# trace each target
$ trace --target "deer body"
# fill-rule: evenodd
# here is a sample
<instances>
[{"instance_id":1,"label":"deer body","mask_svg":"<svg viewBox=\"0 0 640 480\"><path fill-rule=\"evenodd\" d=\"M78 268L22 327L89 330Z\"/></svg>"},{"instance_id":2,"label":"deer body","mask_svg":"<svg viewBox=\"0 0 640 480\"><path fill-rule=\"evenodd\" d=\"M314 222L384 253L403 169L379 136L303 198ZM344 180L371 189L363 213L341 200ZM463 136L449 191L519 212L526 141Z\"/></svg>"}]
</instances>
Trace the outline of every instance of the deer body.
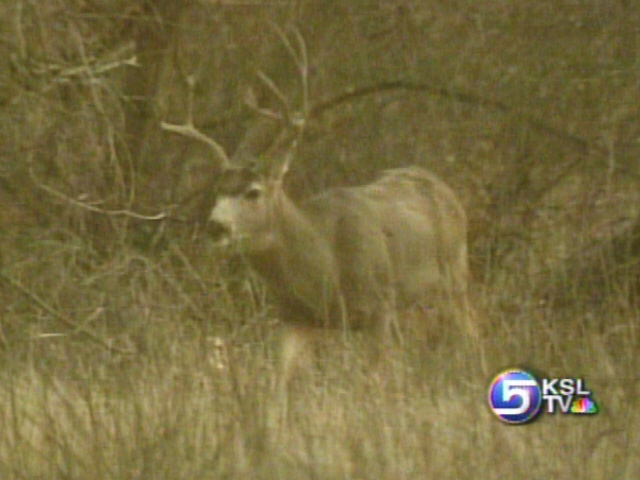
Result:
<instances>
[{"instance_id":1,"label":"deer body","mask_svg":"<svg viewBox=\"0 0 640 480\"><path fill-rule=\"evenodd\" d=\"M228 242L235 244L254 270L264 279L280 311L282 323L287 326L281 341L280 392L284 392L296 356L309 338L308 329L364 329L375 333L375 348L388 343L393 329L399 332L399 311L416 306L453 306L454 320L462 319L461 327L475 339L479 338L469 315L466 300L468 276L467 227L465 212L452 190L435 176L419 167L408 167L386 171L377 181L363 186L332 189L313 197L298 206L282 190L282 182L297 144L303 140L304 128L310 116L326 109L333 102L324 102L314 107L309 105L307 48L300 32L293 27L289 36L276 25L275 31L291 55L300 79L301 111L293 111L286 96L264 72L258 71L258 77L282 107L280 112L257 105L251 94L245 102L248 107L265 118L265 131L280 130L274 141L262 142L261 128L250 130L236 151L237 157L230 159L222 146L196 129L193 122L194 81L188 77L189 99L185 125L178 125L162 122L162 128L207 144L216 160L215 199L205 198L202 204L215 233L224 233ZM269 178L260 177L253 168L236 165L231 161L248 157L251 152L270 160L285 147L290 148L281 165Z\"/></svg>"},{"instance_id":2,"label":"deer body","mask_svg":"<svg viewBox=\"0 0 640 480\"><path fill-rule=\"evenodd\" d=\"M222 174L219 197L209 219L224 226L231 238L245 243L241 248L252 267L267 283L280 309L283 321L292 326L360 329L367 328L379 333L386 342L399 310L418 304L430 304L434 298L451 293L466 294L467 268L466 220L464 211L451 189L430 173L415 166L387 171L378 181L365 186L332 189L310 199L299 208L286 195L282 189L266 186L245 172L245 182L239 182L237 172L227 178Z\"/></svg>"}]
</instances>

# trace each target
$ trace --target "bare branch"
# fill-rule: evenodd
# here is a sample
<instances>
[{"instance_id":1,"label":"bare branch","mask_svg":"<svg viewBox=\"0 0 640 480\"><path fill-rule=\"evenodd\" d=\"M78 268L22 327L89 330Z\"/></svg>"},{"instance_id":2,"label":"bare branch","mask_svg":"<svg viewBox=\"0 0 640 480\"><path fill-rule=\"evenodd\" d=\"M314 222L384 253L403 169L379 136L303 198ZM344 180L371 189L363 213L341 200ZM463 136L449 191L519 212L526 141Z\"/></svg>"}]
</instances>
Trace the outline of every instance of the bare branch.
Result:
<instances>
[{"instance_id":1,"label":"bare branch","mask_svg":"<svg viewBox=\"0 0 640 480\"><path fill-rule=\"evenodd\" d=\"M296 26L293 30L299 45L300 51L300 57L297 63L298 70L301 78L302 86L302 103L303 101L302 110L304 119L308 118L309 109L308 86L308 57L306 44L299 29Z\"/></svg>"},{"instance_id":2,"label":"bare branch","mask_svg":"<svg viewBox=\"0 0 640 480\"><path fill-rule=\"evenodd\" d=\"M194 123L193 122L193 110L195 87L196 80L194 75L189 75L186 77L186 81L188 89L187 115L187 125L193 127Z\"/></svg>"},{"instance_id":3,"label":"bare branch","mask_svg":"<svg viewBox=\"0 0 640 480\"><path fill-rule=\"evenodd\" d=\"M123 349L113 345L113 342L105 340L87 328L85 325L76 323L51 306L34 292L26 287L19 281L0 272L0 280L2 280L21 293L35 304L60 323L73 330L73 333L81 334L88 338L107 350L123 354L127 354L134 353L126 349ZM85 324L90 322L84 321Z\"/></svg>"},{"instance_id":4,"label":"bare branch","mask_svg":"<svg viewBox=\"0 0 640 480\"><path fill-rule=\"evenodd\" d=\"M303 53L298 53L291 43L289 39L282 29L276 24L270 21L269 24L276 33L279 36L285 47L293 59L299 69L302 63Z\"/></svg>"},{"instance_id":5,"label":"bare branch","mask_svg":"<svg viewBox=\"0 0 640 480\"><path fill-rule=\"evenodd\" d=\"M37 187L51 195L79 208L89 211L110 216L124 216L141 220L152 221L157 221L164 220L170 216L166 213L161 213L151 216L142 215L125 209L117 210L106 210L96 206L70 197L50 187L39 182L35 176L32 169L29 169L30 175Z\"/></svg>"}]
</instances>

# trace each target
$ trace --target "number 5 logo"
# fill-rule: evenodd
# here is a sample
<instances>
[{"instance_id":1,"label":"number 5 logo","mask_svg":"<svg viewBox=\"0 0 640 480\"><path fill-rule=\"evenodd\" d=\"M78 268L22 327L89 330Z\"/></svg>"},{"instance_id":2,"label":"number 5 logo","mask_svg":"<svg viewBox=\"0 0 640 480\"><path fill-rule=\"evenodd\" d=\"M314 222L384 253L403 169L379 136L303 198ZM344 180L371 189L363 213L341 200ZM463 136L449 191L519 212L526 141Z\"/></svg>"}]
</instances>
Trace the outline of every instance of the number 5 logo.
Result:
<instances>
[{"instance_id":1,"label":"number 5 logo","mask_svg":"<svg viewBox=\"0 0 640 480\"><path fill-rule=\"evenodd\" d=\"M496 376L489 389L489 405L496 416L506 423L518 424L527 422L536 417L540 410L542 399L539 384L533 375L523 370L510 369Z\"/></svg>"}]
</instances>

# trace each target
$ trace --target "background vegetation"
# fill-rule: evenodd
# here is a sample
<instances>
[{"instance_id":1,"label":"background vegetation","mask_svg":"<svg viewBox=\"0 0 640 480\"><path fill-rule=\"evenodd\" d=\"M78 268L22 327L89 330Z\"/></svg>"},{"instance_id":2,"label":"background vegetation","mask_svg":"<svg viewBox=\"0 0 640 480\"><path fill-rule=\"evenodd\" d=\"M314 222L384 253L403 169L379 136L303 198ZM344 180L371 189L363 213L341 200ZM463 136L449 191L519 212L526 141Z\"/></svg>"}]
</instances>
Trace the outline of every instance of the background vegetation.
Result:
<instances>
[{"instance_id":1,"label":"background vegetation","mask_svg":"<svg viewBox=\"0 0 640 480\"><path fill-rule=\"evenodd\" d=\"M7 0L0 5L0 478L352 478L587 478L630 479L640 477L640 411L638 282L640 173L640 5L627 0L446 1L442 0L217 2ZM262 71L277 84L295 110L302 108L300 75L277 30L292 35L296 26L308 49L308 125L287 181L287 189L295 199L332 186L365 183L385 168L417 163L436 172L460 193L469 215L474 298L488 370L484 372L448 325L434 325L434 337L419 360L396 351L386 381L373 374L355 339L323 341L307 379L300 379L286 428L276 437L269 422L277 317L261 284L239 261L214 248L197 227L196 197L212 168L203 145L160 129L160 121L186 122L192 81L194 124L241 159L264 152L268 141L247 100L275 109L280 105L256 73ZM506 427L491 416L485 401L490 376L510 366L525 366L548 376L584 376L602 410L593 418L547 416L527 427Z\"/></svg>"}]
</instances>

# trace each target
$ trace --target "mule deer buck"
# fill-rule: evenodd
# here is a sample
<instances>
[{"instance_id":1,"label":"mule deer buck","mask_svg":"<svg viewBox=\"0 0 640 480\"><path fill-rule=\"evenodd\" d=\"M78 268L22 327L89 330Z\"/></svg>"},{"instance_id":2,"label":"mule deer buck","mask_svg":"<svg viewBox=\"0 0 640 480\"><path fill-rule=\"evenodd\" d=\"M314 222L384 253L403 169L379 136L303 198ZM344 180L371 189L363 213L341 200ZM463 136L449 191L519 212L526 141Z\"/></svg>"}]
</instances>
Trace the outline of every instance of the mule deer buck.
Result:
<instances>
[{"instance_id":1,"label":"mule deer buck","mask_svg":"<svg viewBox=\"0 0 640 480\"><path fill-rule=\"evenodd\" d=\"M216 201L210 216L231 242L239 246L252 268L265 280L277 303L284 322L292 327L283 345L284 374L288 377L290 364L301 341L299 334L306 328L369 329L375 333L378 345L388 344L399 322L398 311L416 306L448 303L452 300L462 306L466 300L468 268L465 213L452 190L434 175L416 166L386 171L376 182L363 186L333 189L320 194L297 206L282 189L281 178L265 179L249 167L227 167L218 177Z\"/></svg>"},{"instance_id":2,"label":"mule deer buck","mask_svg":"<svg viewBox=\"0 0 640 480\"><path fill-rule=\"evenodd\" d=\"M289 327L282 338L280 378L285 385L290 377L298 351L305 343L305 332L314 329L365 329L373 331L378 346L389 344L395 331L399 331L399 312L412 307L449 304L459 306L456 313L464 318L461 326L474 336L474 327L467 314L468 257L467 252L467 224L464 210L452 189L434 175L417 166L387 170L376 182L366 185L328 190L298 205L289 198L282 185L289 164L290 156L264 175L252 166L237 165L230 161L221 146L195 129L190 118L184 127L162 123L165 129L194 137L209 144L220 161L213 189L208 218L227 241L239 248L253 269L264 279L280 311L282 322ZM306 72L306 68L300 59L300 72ZM295 115L286 114L289 123ZM270 88L276 89L267 79Z\"/></svg>"}]
</instances>

